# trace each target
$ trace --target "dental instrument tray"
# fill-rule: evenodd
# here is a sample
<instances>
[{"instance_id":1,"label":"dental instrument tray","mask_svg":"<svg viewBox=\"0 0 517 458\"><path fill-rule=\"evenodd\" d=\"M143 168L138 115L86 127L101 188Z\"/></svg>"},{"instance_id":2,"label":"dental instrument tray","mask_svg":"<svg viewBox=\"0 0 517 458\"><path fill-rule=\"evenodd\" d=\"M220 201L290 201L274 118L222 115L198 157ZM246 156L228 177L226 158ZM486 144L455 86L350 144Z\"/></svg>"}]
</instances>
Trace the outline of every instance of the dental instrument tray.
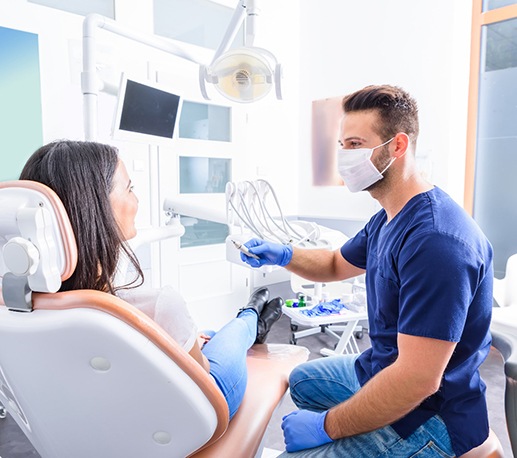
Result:
<instances>
[{"instance_id":1,"label":"dental instrument tray","mask_svg":"<svg viewBox=\"0 0 517 458\"><path fill-rule=\"evenodd\" d=\"M312 327L330 324L362 320L367 319L367 314L366 310L358 310L354 311L349 308L349 304L344 304L339 300L313 305L308 305L305 307L291 307L284 305L281 311L299 325ZM343 306L339 307L338 301Z\"/></svg>"}]
</instances>

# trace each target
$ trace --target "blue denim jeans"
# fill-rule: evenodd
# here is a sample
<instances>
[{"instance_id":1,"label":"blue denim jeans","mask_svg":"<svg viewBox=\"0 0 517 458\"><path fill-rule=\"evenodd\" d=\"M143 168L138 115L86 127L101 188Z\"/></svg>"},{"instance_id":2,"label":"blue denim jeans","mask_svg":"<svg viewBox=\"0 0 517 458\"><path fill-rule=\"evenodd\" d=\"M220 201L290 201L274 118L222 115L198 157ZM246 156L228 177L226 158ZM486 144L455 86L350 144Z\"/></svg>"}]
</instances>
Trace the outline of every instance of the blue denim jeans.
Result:
<instances>
[{"instance_id":1,"label":"blue denim jeans","mask_svg":"<svg viewBox=\"0 0 517 458\"><path fill-rule=\"evenodd\" d=\"M350 457L357 458L394 457L403 458L416 457L420 458L431 457L455 457L445 424L437 414L421 426L407 439L403 439L389 426L367 433L337 440L322 446L293 453L284 452L280 457L304 457L319 458ZM295 404L301 409L306 409L314 411L324 411L350 398L360 387L355 371L354 365L357 355L347 355L318 359L303 364L294 369L290 377L290 384L291 396Z\"/></svg>"},{"instance_id":2,"label":"blue denim jeans","mask_svg":"<svg viewBox=\"0 0 517 458\"><path fill-rule=\"evenodd\" d=\"M231 419L236 412L242 401L245 392L247 381L247 370L246 361L247 351L253 344L256 338L258 315L253 309L246 309L222 328L217 333L207 332L212 338L202 347L202 352L207 358L210 363L210 372L227 401Z\"/></svg>"}]
</instances>

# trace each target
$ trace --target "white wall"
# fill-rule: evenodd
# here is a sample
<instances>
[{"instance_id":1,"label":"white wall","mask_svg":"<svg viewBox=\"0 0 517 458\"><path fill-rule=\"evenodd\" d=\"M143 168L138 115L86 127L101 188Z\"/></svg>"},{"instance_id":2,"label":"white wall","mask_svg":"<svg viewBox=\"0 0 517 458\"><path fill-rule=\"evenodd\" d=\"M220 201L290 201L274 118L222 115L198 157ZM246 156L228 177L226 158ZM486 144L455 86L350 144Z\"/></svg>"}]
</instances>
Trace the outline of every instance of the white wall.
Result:
<instances>
[{"instance_id":1,"label":"white wall","mask_svg":"<svg viewBox=\"0 0 517 458\"><path fill-rule=\"evenodd\" d=\"M300 35L300 152L299 159L300 213L351 218L367 218L378 207L368 193L351 194L345 187L311 187L311 146L310 128L312 100L344 95L370 84L389 84L401 86L410 92L419 102L421 131L416 156L427 157L432 182L448 191L461 205L463 201L467 101L470 46L471 4L462 0L435 0L431 1L399 0L363 0L359 1L341 0L301 0Z\"/></svg>"},{"instance_id":2,"label":"white wall","mask_svg":"<svg viewBox=\"0 0 517 458\"><path fill-rule=\"evenodd\" d=\"M283 100L278 102L273 94L256 103L247 106L248 114L247 147L246 154L250 163L249 172L251 178L260 177L270 181L278 195L279 200L286 214L297 214L299 209L298 186L300 139L300 129L298 117L300 103L299 96L299 82L300 76L298 72L300 49L299 40L300 28L299 5L297 1L289 0L261 0L262 10L255 45L269 50L274 53L283 70L282 88Z\"/></svg>"}]
</instances>

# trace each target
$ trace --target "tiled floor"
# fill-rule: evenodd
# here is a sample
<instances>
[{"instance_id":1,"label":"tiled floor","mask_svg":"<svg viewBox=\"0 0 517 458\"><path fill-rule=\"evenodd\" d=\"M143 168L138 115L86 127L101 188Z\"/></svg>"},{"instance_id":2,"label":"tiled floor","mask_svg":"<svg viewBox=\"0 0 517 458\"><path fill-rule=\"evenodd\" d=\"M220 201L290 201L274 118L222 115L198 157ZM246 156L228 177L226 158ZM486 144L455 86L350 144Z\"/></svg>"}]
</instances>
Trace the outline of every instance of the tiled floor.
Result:
<instances>
[{"instance_id":1,"label":"tiled floor","mask_svg":"<svg viewBox=\"0 0 517 458\"><path fill-rule=\"evenodd\" d=\"M265 448L262 453L261 458L274 458L278 457L279 454L281 454L281 451L267 448Z\"/></svg>"}]
</instances>

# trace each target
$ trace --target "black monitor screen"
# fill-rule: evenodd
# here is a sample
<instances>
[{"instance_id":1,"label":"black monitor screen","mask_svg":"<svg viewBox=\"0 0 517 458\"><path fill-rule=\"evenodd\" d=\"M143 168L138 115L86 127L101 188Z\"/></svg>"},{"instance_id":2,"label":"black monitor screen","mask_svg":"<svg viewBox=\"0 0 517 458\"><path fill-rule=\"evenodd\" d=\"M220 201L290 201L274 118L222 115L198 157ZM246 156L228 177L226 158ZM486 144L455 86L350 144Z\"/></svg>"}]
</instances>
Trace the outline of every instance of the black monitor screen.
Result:
<instances>
[{"instance_id":1,"label":"black monitor screen","mask_svg":"<svg viewBox=\"0 0 517 458\"><path fill-rule=\"evenodd\" d=\"M167 138L172 138L174 133L180 100L180 96L149 86L135 82L127 79L127 82L121 115L119 128L123 130Z\"/></svg>"}]
</instances>

